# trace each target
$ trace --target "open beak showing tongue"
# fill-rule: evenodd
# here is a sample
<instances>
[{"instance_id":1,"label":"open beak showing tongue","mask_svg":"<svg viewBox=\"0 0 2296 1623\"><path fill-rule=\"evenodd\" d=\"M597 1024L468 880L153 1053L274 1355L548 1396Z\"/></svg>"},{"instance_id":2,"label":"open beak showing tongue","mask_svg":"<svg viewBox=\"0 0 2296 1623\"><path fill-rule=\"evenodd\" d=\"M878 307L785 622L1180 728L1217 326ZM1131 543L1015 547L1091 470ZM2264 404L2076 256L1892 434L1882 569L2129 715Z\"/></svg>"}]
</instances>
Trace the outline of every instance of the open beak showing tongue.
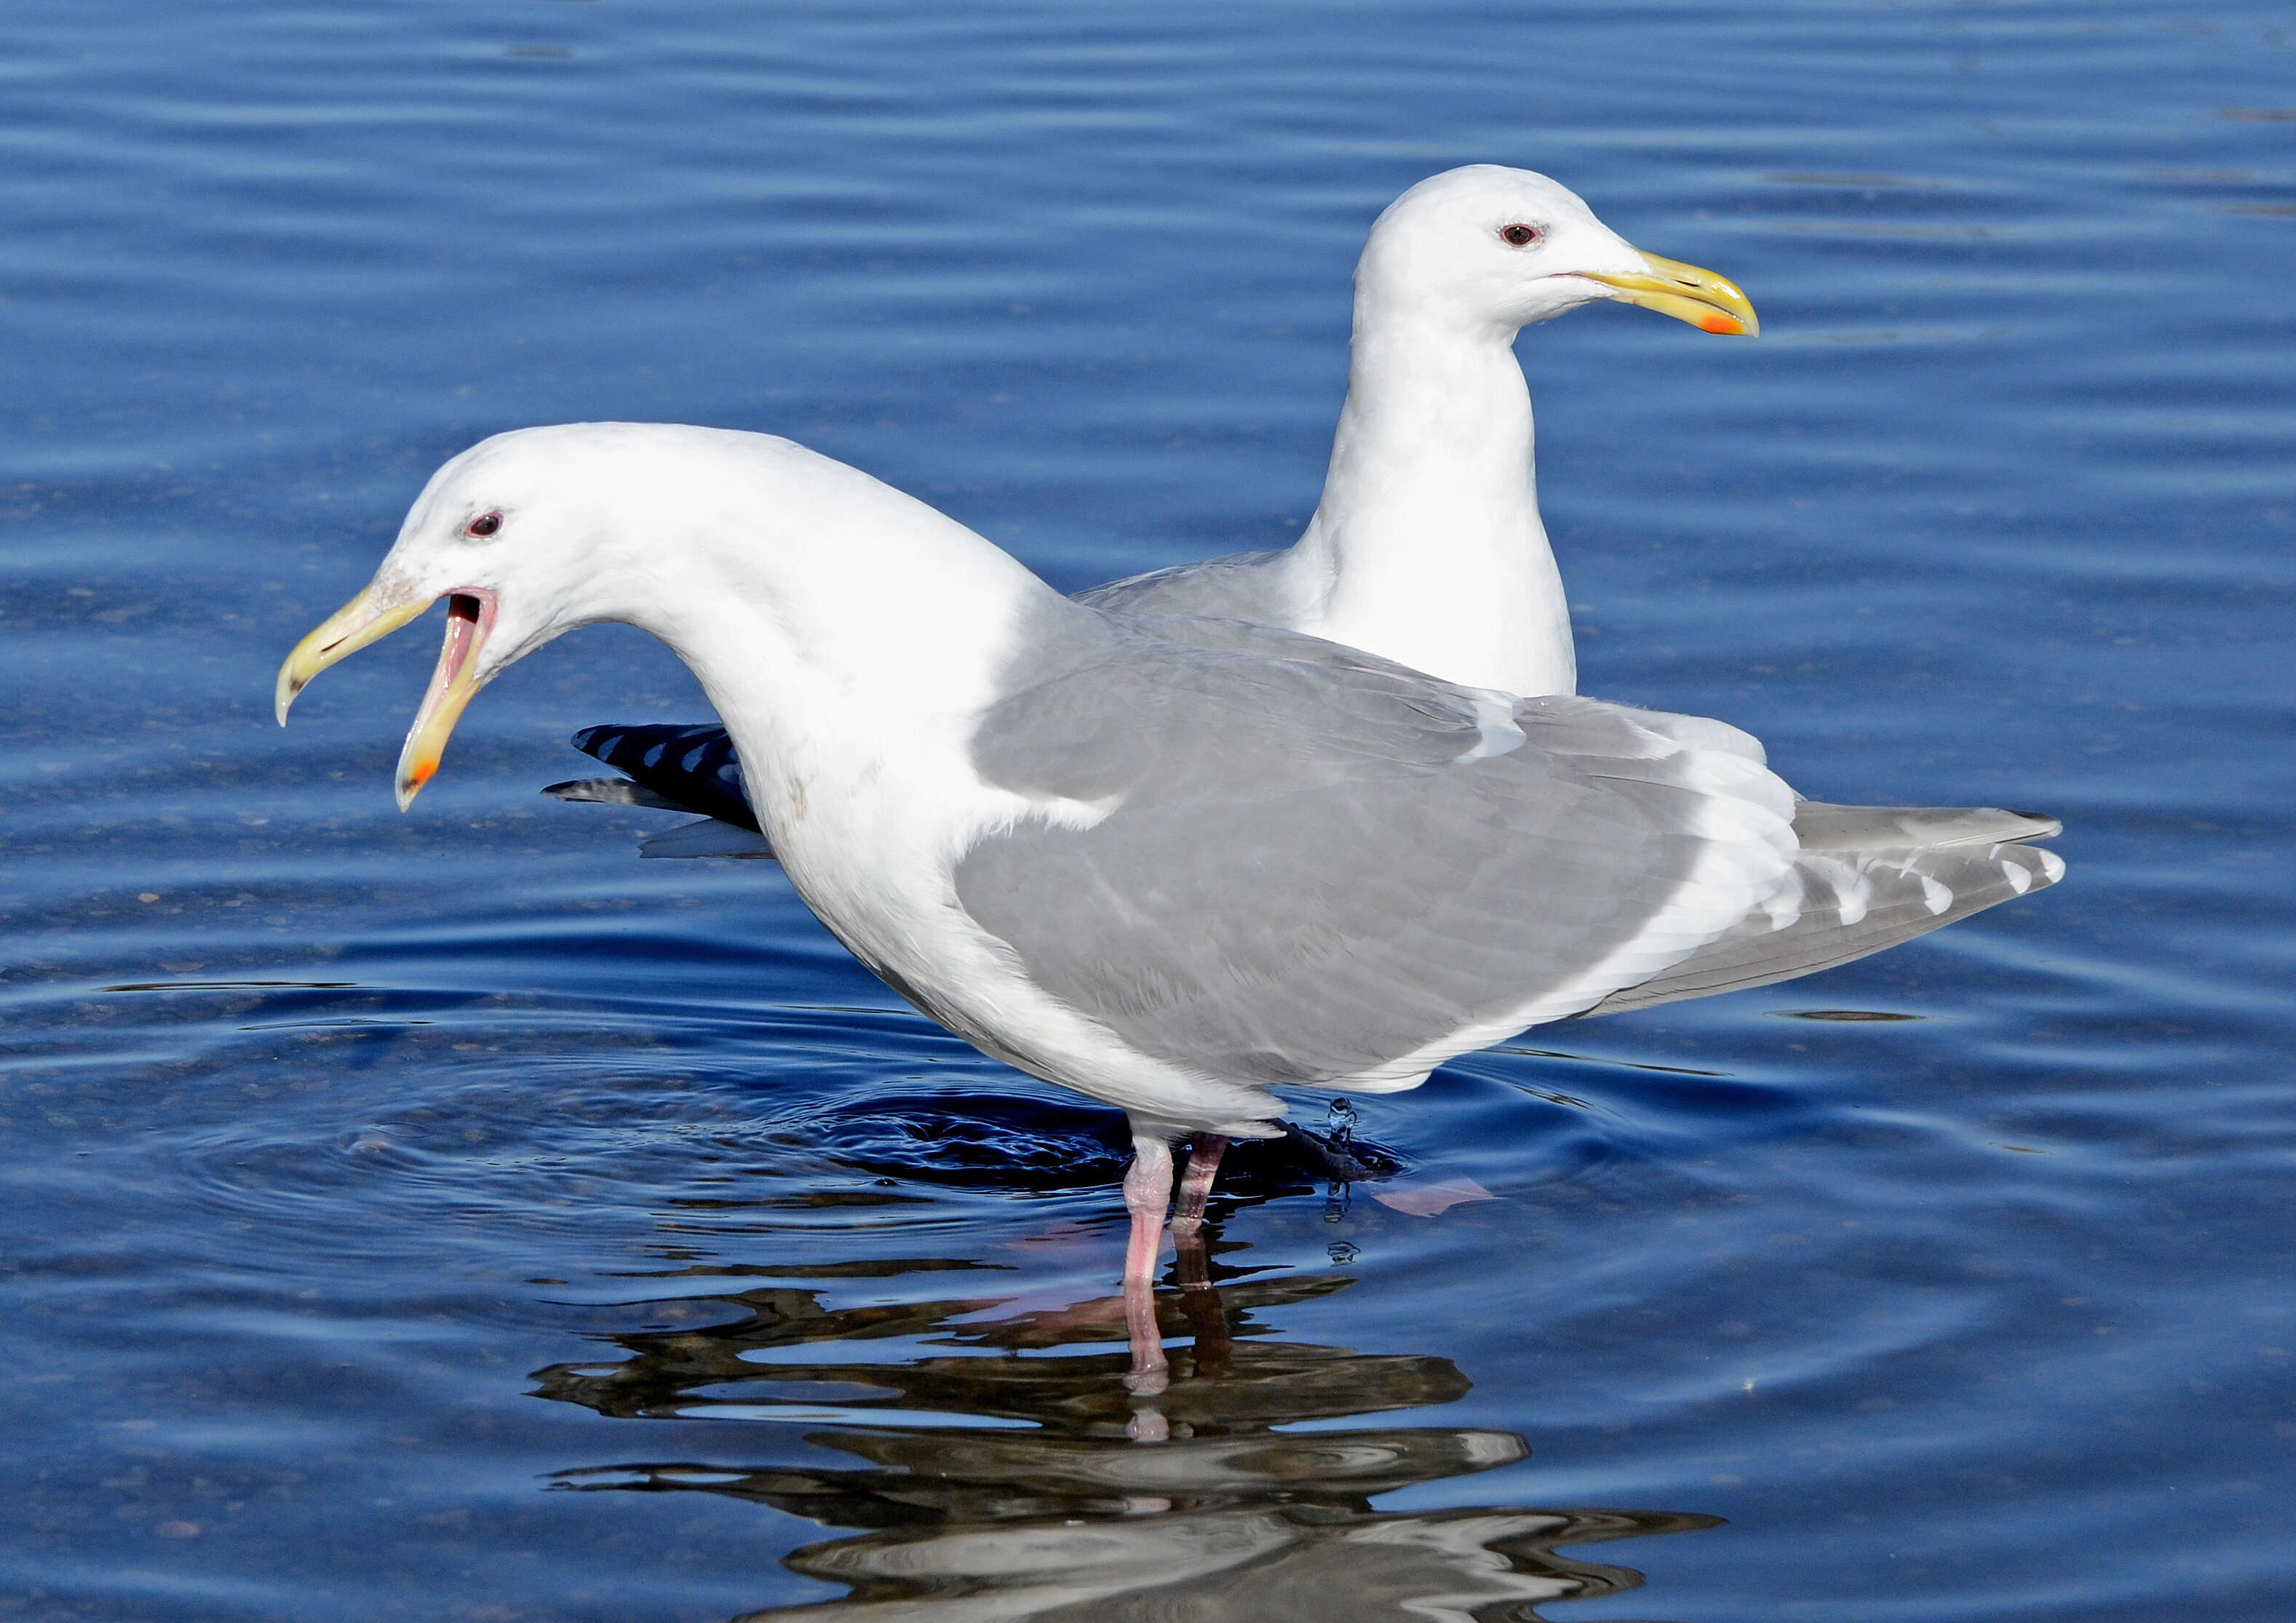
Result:
<instances>
[{"instance_id":1,"label":"open beak showing tongue","mask_svg":"<svg viewBox=\"0 0 2296 1623\"><path fill-rule=\"evenodd\" d=\"M437 771L448 737L479 684L474 676L479 654L496 621L498 602L493 591L465 587L449 594L446 637L437 667L403 748L397 773L397 801L403 811ZM283 726L294 698L320 671L415 619L435 600L391 602L382 600L373 584L299 643L281 668L276 686L276 714Z\"/></svg>"},{"instance_id":2,"label":"open beak showing tongue","mask_svg":"<svg viewBox=\"0 0 2296 1623\"><path fill-rule=\"evenodd\" d=\"M404 812L418 791L437 772L446 744L463 709L477 689L474 674L478 653L495 622L497 603L493 593L459 592L449 595L447 630L439 659L420 709L406 737L398 766L396 791L398 807Z\"/></svg>"}]
</instances>

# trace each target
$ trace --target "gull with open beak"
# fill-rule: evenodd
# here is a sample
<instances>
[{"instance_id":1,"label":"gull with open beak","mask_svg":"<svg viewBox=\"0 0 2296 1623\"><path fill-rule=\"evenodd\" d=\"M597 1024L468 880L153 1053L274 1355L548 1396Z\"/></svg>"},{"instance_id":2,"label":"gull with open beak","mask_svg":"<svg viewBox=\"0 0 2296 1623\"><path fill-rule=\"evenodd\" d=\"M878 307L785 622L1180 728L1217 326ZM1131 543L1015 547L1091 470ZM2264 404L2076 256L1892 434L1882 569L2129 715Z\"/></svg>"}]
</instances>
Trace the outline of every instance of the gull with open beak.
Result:
<instances>
[{"instance_id":1,"label":"gull with open beak","mask_svg":"<svg viewBox=\"0 0 2296 1623\"><path fill-rule=\"evenodd\" d=\"M1634 304L1718 335L1757 335L1759 324L1747 295L1726 276L1634 248L1565 185L1536 172L1481 163L1439 173L1406 190L1375 221L1356 269L1349 378L1319 505L1297 543L1286 549L1217 557L1119 581L1077 594L1079 602L1107 610L1211 617L1282 627L1349 645L1459 684L1525 696L1574 693L1577 671L1568 598L1538 506L1532 403L1512 346L1524 327L1603 299ZM706 758L732 766L722 732L690 731L674 759L645 776L647 789L679 802L676 760ZM1209 1181L1221 1148L1209 1140L1198 1143L1190 1166ZM751 855L770 853L755 818L732 834ZM554 785L571 798L620 792L611 783ZM725 791L715 783L693 809L718 811Z\"/></svg>"},{"instance_id":2,"label":"gull with open beak","mask_svg":"<svg viewBox=\"0 0 2296 1623\"><path fill-rule=\"evenodd\" d=\"M402 812L439 768L447 740L466 705L480 686L521 655L488 660L485 651L496 620L497 594L490 588L465 585L436 591L421 585L403 570L387 570L298 643L279 671L275 690L275 714L283 727L295 698L318 673L418 618L440 596L448 597L449 608L445 641L429 687L402 748L397 775L397 799ZM472 538L481 538L502 521L498 514L472 515Z\"/></svg>"},{"instance_id":3,"label":"gull with open beak","mask_svg":"<svg viewBox=\"0 0 2296 1623\"><path fill-rule=\"evenodd\" d=\"M767 436L670 425L593 423L520 430L482 442L433 475L369 589L293 652L280 676L281 708L318 670L444 595L453 605L447 649L399 771L401 801L422 786L463 703L495 673L568 629L619 620L661 637L692 670L739 747L755 811L798 895L863 963L920 1010L989 1055L1126 1111L1135 1130L1125 1283L1136 1392L1153 1393L1168 1378L1150 1291L1173 1179L1172 1141L1273 1135L1283 1087L1392 1094L1414 1087L1445 1061L1547 1021L1759 985L1858 957L2054 882L2063 865L2022 842L2057 832L2054 820L1997 810L1833 807L1815 825L1750 737L1722 723L1562 696L1522 699L1455 684L1317 638L1242 622L1107 611L1070 601L955 521L845 465ZM1200 1221L1212 1168L1192 1160L1176 1224Z\"/></svg>"}]
</instances>

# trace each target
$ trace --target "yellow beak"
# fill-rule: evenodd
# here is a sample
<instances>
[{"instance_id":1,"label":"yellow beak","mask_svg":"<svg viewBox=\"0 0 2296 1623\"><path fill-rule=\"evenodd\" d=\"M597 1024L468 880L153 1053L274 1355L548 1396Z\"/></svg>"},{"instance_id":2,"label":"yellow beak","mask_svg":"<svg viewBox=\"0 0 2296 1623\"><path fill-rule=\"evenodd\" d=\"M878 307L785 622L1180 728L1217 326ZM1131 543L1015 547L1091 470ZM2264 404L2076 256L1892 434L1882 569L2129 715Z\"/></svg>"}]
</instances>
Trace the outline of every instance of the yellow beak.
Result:
<instances>
[{"instance_id":1,"label":"yellow beak","mask_svg":"<svg viewBox=\"0 0 2296 1623\"><path fill-rule=\"evenodd\" d=\"M1623 300L1670 316L1716 334L1753 336L1759 334L1759 321L1749 299L1734 283L1713 272L1652 254L1641 254L1650 267L1649 275L1612 275L1587 272L1578 274L1618 290Z\"/></svg>"},{"instance_id":2,"label":"yellow beak","mask_svg":"<svg viewBox=\"0 0 2296 1623\"><path fill-rule=\"evenodd\" d=\"M445 643L425 696L403 747L397 775L397 799L402 812L437 770L455 723L480 684L473 678L480 650L495 620L496 601L492 594L473 591L451 594ZM373 584L302 640L282 666L275 688L275 712L283 726L295 697L320 671L414 619L430 607L430 600L386 605L378 603L376 587Z\"/></svg>"},{"instance_id":3,"label":"yellow beak","mask_svg":"<svg viewBox=\"0 0 2296 1623\"><path fill-rule=\"evenodd\" d=\"M377 603L377 587L372 584L301 640L283 662L277 677L275 697L275 717L283 728L294 700L317 674L358 650L376 642L419 616L430 605L427 600L383 607Z\"/></svg>"}]
</instances>

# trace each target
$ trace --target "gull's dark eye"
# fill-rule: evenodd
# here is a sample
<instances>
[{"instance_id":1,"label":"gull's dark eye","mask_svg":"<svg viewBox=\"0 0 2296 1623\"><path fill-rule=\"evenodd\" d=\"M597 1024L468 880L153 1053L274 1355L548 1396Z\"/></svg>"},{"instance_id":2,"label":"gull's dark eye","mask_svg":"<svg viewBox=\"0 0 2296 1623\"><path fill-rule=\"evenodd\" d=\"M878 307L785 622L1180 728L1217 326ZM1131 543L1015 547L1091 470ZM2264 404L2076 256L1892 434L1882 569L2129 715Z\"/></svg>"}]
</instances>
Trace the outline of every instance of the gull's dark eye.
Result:
<instances>
[{"instance_id":1,"label":"gull's dark eye","mask_svg":"<svg viewBox=\"0 0 2296 1623\"><path fill-rule=\"evenodd\" d=\"M1510 225L1501 229L1499 233L1503 240L1513 246L1524 247L1538 242L1544 235L1543 228L1536 225L1517 223Z\"/></svg>"},{"instance_id":2,"label":"gull's dark eye","mask_svg":"<svg viewBox=\"0 0 2296 1623\"><path fill-rule=\"evenodd\" d=\"M470 520L465 527L465 534L476 537L489 537L499 530L503 522L503 515L497 512L489 512Z\"/></svg>"}]
</instances>

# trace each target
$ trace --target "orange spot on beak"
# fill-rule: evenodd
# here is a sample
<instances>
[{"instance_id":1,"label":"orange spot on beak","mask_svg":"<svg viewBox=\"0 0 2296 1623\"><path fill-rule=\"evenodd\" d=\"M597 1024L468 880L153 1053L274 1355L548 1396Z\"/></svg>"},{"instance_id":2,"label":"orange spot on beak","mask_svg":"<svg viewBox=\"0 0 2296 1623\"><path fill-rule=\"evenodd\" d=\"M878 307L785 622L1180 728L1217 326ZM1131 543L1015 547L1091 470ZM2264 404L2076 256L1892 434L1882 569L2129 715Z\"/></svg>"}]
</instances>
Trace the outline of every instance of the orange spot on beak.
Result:
<instances>
[{"instance_id":1,"label":"orange spot on beak","mask_svg":"<svg viewBox=\"0 0 2296 1623\"><path fill-rule=\"evenodd\" d=\"M1718 312L1702 317L1698 324L1702 331L1711 334L1737 335L1744 332L1743 324L1728 315Z\"/></svg>"}]
</instances>

